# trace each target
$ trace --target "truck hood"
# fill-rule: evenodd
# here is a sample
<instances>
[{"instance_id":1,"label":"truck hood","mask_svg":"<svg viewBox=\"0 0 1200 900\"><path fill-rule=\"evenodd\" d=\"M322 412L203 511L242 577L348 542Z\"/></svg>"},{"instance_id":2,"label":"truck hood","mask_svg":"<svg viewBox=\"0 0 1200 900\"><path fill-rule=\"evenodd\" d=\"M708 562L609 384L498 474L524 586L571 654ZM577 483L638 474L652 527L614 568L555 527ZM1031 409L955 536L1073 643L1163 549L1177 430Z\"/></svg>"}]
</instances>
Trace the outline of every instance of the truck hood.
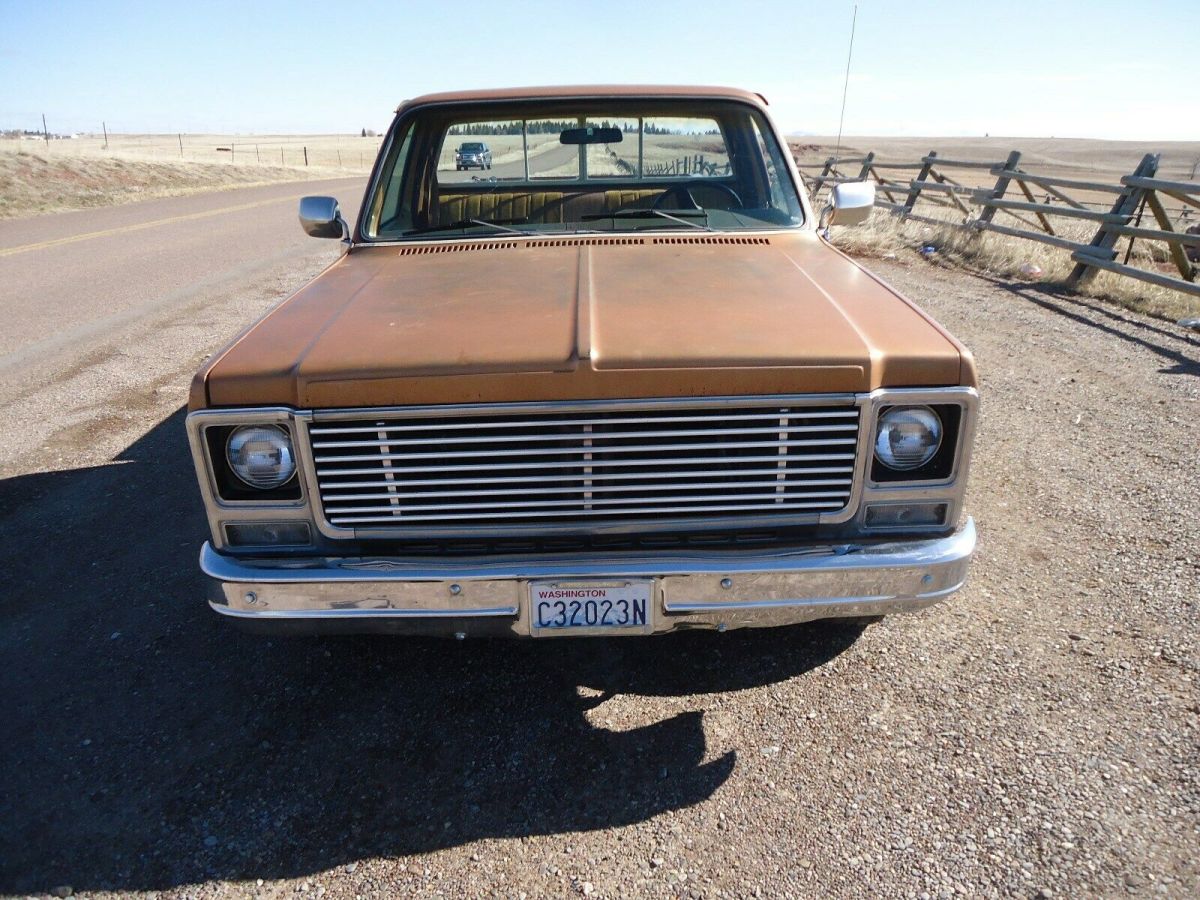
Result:
<instances>
[{"instance_id":1,"label":"truck hood","mask_svg":"<svg viewBox=\"0 0 1200 900\"><path fill-rule=\"evenodd\" d=\"M505 401L867 391L880 387L974 384L973 365L959 344L905 299L811 233L777 235L663 235L462 241L355 249L241 335L198 375L192 406L284 405L317 408Z\"/></svg>"}]
</instances>

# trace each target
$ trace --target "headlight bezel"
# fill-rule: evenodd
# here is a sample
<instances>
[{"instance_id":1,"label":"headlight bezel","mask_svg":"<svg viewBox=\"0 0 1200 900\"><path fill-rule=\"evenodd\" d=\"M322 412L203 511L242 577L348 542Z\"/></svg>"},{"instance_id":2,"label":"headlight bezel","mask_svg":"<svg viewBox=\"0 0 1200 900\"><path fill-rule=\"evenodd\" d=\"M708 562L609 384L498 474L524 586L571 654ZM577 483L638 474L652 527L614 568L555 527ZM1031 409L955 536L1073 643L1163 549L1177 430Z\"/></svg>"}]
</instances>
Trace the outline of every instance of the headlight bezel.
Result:
<instances>
[{"instance_id":1,"label":"headlight bezel","mask_svg":"<svg viewBox=\"0 0 1200 900\"><path fill-rule=\"evenodd\" d=\"M944 533L958 523L962 513L979 415L979 395L973 386L932 388L879 388L871 392L864 408L860 464L863 477L863 486L854 525L861 533L872 536ZM942 424L941 443L933 458L922 467L905 471L888 469L874 454L880 417L893 407L928 407L938 416ZM869 509L882 506L920 506L945 503L945 514L940 524L868 522Z\"/></svg>"},{"instance_id":2,"label":"headlight bezel","mask_svg":"<svg viewBox=\"0 0 1200 900\"><path fill-rule=\"evenodd\" d=\"M220 552L241 555L286 555L309 552L318 542L311 506L309 458L303 440L307 414L285 406L192 409L186 416L186 427L192 460L208 522L211 545ZM229 469L225 448L231 430L244 425L277 426L285 431L292 444L297 473L280 488L272 490L257 490L242 484ZM307 523L313 536L312 545L287 544L255 545L234 543L227 533L226 525L257 525L261 523L274 524Z\"/></svg>"}]
</instances>

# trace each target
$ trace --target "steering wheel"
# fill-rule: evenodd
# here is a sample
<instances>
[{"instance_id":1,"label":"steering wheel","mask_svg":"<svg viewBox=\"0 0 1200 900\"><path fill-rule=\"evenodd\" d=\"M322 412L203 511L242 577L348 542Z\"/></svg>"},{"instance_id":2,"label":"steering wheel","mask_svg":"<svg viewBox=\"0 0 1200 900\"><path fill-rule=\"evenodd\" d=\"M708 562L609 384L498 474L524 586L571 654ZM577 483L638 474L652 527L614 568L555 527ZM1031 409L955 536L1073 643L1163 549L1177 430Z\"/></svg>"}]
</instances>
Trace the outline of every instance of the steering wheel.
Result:
<instances>
[{"instance_id":1,"label":"steering wheel","mask_svg":"<svg viewBox=\"0 0 1200 900\"><path fill-rule=\"evenodd\" d=\"M676 183L667 188L652 204L651 209L659 210L667 197L678 196L681 201L686 201L686 206L681 205L673 208L681 209L696 210L704 209L696 201L689 185L681 183ZM726 192L739 209L744 205L738 193L732 188L722 182L712 181L707 181L694 185L698 187L711 188Z\"/></svg>"}]
</instances>

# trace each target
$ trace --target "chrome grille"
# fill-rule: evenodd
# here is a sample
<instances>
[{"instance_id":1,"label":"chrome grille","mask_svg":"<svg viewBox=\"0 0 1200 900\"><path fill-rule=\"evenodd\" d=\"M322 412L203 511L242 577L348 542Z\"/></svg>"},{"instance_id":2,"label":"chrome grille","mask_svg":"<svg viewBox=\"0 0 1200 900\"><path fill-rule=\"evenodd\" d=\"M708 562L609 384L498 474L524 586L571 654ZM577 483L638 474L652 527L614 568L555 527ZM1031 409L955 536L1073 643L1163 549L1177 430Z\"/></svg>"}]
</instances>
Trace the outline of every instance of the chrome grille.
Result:
<instances>
[{"instance_id":1,"label":"chrome grille","mask_svg":"<svg viewBox=\"0 0 1200 900\"><path fill-rule=\"evenodd\" d=\"M732 405L727 401L700 406L574 408L570 411L495 412L476 406L467 414L439 415L436 408L349 418L318 419L308 427L321 507L328 523L339 528L501 531L511 526L557 528L720 519L756 519L779 516L803 520L844 510L851 498L860 413L854 405Z\"/></svg>"}]
</instances>

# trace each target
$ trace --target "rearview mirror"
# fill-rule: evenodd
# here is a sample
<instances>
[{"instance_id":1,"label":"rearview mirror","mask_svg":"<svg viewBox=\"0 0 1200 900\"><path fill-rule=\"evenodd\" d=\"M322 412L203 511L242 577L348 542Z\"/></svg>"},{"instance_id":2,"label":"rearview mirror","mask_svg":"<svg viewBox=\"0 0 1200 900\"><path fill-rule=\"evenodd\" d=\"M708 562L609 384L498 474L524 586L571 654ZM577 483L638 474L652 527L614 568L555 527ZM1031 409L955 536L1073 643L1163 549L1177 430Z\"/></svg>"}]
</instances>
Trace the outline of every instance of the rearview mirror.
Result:
<instances>
[{"instance_id":1,"label":"rearview mirror","mask_svg":"<svg viewBox=\"0 0 1200 900\"><path fill-rule=\"evenodd\" d=\"M624 139L621 129L614 127L598 127L588 126L563 130L560 134L560 143L566 145L595 144L604 144L619 143Z\"/></svg>"},{"instance_id":2,"label":"rearview mirror","mask_svg":"<svg viewBox=\"0 0 1200 900\"><path fill-rule=\"evenodd\" d=\"M349 229L341 215L339 204L335 198L323 196L310 196L301 198L299 210L300 223L304 231L310 236L324 238L349 238Z\"/></svg>"},{"instance_id":3,"label":"rearview mirror","mask_svg":"<svg viewBox=\"0 0 1200 900\"><path fill-rule=\"evenodd\" d=\"M832 190L829 203L821 215L825 225L854 225L862 223L870 217L875 199L875 184L870 182L848 182L835 185Z\"/></svg>"}]
</instances>

